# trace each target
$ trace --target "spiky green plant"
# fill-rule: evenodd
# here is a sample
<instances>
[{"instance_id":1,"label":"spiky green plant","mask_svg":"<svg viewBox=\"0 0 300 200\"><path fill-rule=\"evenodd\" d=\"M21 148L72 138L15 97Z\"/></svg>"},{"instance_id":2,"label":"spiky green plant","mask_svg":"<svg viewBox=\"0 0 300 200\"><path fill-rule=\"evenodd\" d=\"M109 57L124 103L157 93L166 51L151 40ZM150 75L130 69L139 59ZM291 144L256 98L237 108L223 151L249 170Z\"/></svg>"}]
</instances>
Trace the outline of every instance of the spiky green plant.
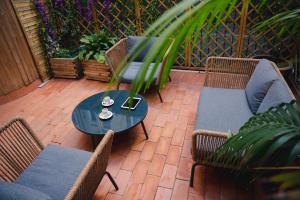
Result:
<instances>
[{"instance_id":1,"label":"spiky green plant","mask_svg":"<svg viewBox=\"0 0 300 200\"><path fill-rule=\"evenodd\" d=\"M300 103L294 102L286 104L282 104L269 110L266 112L257 114L251 118L249 120L239 131L239 133L229 138L224 145L219 148L214 156L216 162L222 161L222 166L233 168L242 172L249 170L250 168L265 167L280 167L292 165L295 160L300 153Z\"/></svg>"}]
</instances>

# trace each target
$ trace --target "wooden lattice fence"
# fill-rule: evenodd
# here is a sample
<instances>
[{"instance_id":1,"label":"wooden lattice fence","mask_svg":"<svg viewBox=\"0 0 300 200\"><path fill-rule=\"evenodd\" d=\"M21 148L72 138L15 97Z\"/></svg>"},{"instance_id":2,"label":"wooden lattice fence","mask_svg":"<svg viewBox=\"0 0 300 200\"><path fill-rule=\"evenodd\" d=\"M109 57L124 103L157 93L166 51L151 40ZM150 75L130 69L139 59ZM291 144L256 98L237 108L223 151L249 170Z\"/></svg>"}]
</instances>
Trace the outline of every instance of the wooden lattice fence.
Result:
<instances>
[{"instance_id":1,"label":"wooden lattice fence","mask_svg":"<svg viewBox=\"0 0 300 200\"><path fill-rule=\"evenodd\" d=\"M246 11L242 13L242 0L241 0L232 13L227 19L222 21L215 31L211 32L205 39L203 36L204 31L194 36L199 40L195 46L189 45L185 48L184 44L179 51L179 54L176 62L177 68L191 69L196 70L202 69L208 56L251 57L257 55L262 55L271 54L275 55L279 52L284 55L288 55L291 50L293 43L288 35L283 40L279 40L276 36L275 30L271 27L263 34L258 37L255 33L251 32L251 27L263 19L288 8L289 4L282 5L275 1L269 0L268 5L260 11L255 0L254 0ZM104 6L104 0L97 0L93 10L93 23L88 23L85 16L79 17L78 21L82 34L89 33L102 29L119 38L125 37L129 35L141 35L145 29L168 9L180 2L180 0L112 0L108 11ZM32 0L11 0L14 4L26 34L28 33L28 40L37 61L38 65L45 65L41 60L41 49L37 38L36 27L37 29L35 13L32 13Z\"/></svg>"},{"instance_id":2,"label":"wooden lattice fence","mask_svg":"<svg viewBox=\"0 0 300 200\"><path fill-rule=\"evenodd\" d=\"M276 36L275 30L271 27L264 34L257 37L256 33L251 32L251 28L260 21L280 11L288 9L289 4L282 5L276 1L272 1L263 9L259 10L258 5L254 0L246 11L242 13L242 0L235 8L230 17L222 21L215 31L211 32L206 38L203 37L204 31L199 35L193 37L199 38L197 43L192 49L192 45L184 46L180 49L176 63L178 68L193 69L202 69L208 56L248 57L259 55L265 55L276 54L279 52L289 54L293 42L288 35L283 39L284 45ZM95 10L94 18L95 24L86 26L87 23L82 23L82 29L91 32L98 29L104 29L108 31L119 38L125 37L129 35L141 35L145 29L159 17L164 12L181 1L177 0L133 0L129 1L119 0L112 1L109 9L108 16L105 13L102 0L98 0Z\"/></svg>"}]
</instances>

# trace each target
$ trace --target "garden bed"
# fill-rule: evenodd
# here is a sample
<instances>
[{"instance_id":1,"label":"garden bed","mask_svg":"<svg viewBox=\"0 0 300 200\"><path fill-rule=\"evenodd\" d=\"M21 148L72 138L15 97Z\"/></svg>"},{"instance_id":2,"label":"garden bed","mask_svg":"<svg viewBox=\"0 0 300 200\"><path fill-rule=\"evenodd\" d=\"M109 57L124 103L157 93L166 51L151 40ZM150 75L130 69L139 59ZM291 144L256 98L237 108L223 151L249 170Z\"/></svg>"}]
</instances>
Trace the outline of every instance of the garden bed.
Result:
<instances>
[{"instance_id":1,"label":"garden bed","mask_svg":"<svg viewBox=\"0 0 300 200\"><path fill-rule=\"evenodd\" d=\"M95 60L88 60L86 61L82 61L82 65L84 70L84 75L86 79L97 80L107 82L109 82L111 78L111 71L109 67L105 64L100 63Z\"/></svg>"}]
</instances>

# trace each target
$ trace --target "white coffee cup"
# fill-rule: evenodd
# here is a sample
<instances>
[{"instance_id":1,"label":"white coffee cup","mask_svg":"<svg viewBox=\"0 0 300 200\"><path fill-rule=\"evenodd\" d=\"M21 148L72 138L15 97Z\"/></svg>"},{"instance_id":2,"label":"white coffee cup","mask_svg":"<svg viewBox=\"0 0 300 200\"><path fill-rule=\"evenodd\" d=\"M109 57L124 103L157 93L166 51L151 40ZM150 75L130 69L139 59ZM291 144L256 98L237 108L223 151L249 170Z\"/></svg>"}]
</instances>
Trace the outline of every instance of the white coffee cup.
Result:
<instances>
[{"instance_id":1,"label":"white coffee cup","mask_svg":"<svg viewBox=\"0 0 300 200\"><path fill-rule=\"evenodd\" d=\"M104 116L107 116L108 114L108 109L107 108L103 108L102 111L101 111Z\"/></svg>"},{"instance_id":2,"label":"white coffee cup","mask_svg":"<svg viewBox=\"0 0 300 200\"><path fill-rule=\"evenodd\" d=\"M103 98L103 103L107 105L110 104L110 98L111 97L107 96Z\"/></svg>"}]
</instances>

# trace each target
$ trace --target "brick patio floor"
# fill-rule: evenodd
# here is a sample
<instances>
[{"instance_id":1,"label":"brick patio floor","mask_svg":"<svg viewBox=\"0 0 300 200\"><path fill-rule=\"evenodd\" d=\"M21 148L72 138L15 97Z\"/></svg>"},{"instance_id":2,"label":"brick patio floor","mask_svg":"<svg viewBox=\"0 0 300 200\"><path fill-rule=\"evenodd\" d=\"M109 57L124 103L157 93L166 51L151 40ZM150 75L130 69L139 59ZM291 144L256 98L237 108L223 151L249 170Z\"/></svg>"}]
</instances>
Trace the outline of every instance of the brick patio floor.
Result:
<instances>
[{"instance_id":1,"label":"brick patio floor","mask_svg":"<svg viewBox=\"0 0 300 200\"><path fill-rule=\"evenodd\" d=\"M191 136L194 126L198 99L201 86L204 81L204 75L199 73L173 71L171 75L172 79L161 92L165 102L161 104L158 97L155 93L145 95L149 105L149 112L144 122L149 135L149 141L145 140L142 128L138 126L124 134L115 136L112 152L109 162L108 171L114 176L119 187L119 191L115 191L107 177L103 179L95 195L95 199L115 200L124 199L132 200L136 199L159 200L175 199L180 200L213 200L254 199L254 192L248 190L230 176L210 168L198 167L196 172L194 189L189 187L189 179L192 162L190 151L191 143ZM107 89L107 85L98 81L54 79L49 81L43 88L39 88L25 96L0 106L0 123L4 123L15 116L24 117L44 144L53 143L59 145L77 148L92 151L90 138L76 129L71 122L71 114L76 105L88 96ZM126 88L126 85L121 85L121 88Z\"/></svg>"}]
</instances>

